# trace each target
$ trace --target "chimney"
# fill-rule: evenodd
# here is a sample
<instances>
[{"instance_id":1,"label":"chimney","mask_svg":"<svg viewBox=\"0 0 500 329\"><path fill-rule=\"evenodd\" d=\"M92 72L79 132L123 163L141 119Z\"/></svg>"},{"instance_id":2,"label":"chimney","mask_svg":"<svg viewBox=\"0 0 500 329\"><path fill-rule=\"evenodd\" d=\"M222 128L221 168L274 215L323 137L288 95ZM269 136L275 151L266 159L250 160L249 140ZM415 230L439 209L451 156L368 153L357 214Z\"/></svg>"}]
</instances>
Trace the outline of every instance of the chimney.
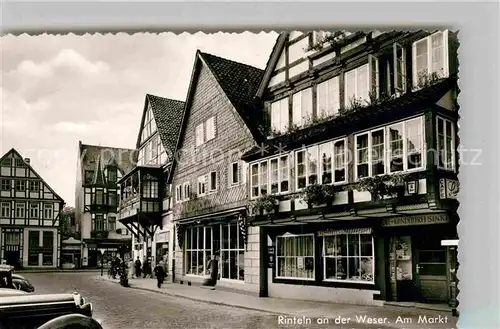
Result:
<instances>
[{"instance_id":1,"label":"chimney","mask_svg":"<svg viewBox=\"0 0 500 329\"><path fill-rule=\"evenodd\" d=\"M24 161L28 164L30 164L30 158L25 158Z\"/></svg>"}]
</instances>

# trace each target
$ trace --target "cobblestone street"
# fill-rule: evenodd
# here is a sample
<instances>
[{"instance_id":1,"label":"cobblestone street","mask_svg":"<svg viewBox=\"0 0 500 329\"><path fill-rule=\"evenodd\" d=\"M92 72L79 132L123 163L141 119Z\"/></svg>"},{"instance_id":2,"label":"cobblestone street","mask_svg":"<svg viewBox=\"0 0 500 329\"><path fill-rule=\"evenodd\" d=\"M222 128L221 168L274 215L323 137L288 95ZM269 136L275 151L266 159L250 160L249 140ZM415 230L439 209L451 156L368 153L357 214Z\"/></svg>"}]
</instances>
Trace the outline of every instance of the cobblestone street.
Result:
<instances>
[{"instance_id":1,"label":"cobblestone street","mask_svg":"<svg viewBox=\"0 0 500 329\"><path fill-rule=\"evenodd\" d=\"M78 291L94 305L94 317L103 321L102 324L105 329L168 328L294 328L368 328L372 329L383 328L455 328L455 320L450 318L450 323L444 324L395 324L393 320L398 315L409 318L416 316L414 311L384 311L378 309L391 319L389 323L381 324L364 324L356 323L355 318L349 311L327 312L328 323L318 324L317 312L311 312L311 318L306 316L307 311L301 312L304 316L293 317L284 315L280 322L278 315L232 307L199 302L144 290L125 288L116 283L104 280L95 272L91 273L28 273L24 275L35 285L35 293L60 293ZM334 323L335 317L342 316L352 318L349 323L339 324ZM365 311L359 307L359 314L365 314L369 316L378 316ZM297 323L304 319L308 319L312 322L304 325ZM439 313L428 311L420 312L429 316Z\"/></svg>"}]
</instances>

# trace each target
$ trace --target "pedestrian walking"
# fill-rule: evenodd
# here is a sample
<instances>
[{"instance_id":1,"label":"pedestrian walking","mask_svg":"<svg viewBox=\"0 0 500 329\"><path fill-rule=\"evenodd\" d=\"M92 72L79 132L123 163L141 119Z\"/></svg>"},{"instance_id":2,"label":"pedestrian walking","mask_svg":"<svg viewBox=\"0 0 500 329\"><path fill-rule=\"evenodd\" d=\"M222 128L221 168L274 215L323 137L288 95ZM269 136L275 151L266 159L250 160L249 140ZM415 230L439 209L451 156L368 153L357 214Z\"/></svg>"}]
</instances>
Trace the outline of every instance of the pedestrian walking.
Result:
<instances>
[{"instance_id":1,"label":"pedestrian walking","mask_svg":"<svg viewBox=\"0 0 500 329\"><path fill-rule=\"evenodd\" d=\"M142 265L140 260L138 255L137 258L135 262L135 272L136 278L140 278L141 276L141 265Z\"/></svg>"},{"instance_id":2,"label":"pedestrian walking","mask_svg":"<svg viewBox=\"0 0 500 329\"><path fill-rule=\"evenodd\" d=\"M145 258L143 264L143 274L144 272L143 278L146 278L148 275L151 276L151 265L150 260L149 258Z\"/></svg>"},{"instance_id":3,"label":"pedestrian walking","mask_svg":"<svg viewBox=\"0 0 500 329\"><path fill-rule=\"evenodd\" d=\"M157 287L160 288L161 288L162 283L164 282L165 274L164 266L164 262L161 260L158 264L154 269L154 273L157 279Z\"/></svg>"}]
</instances>

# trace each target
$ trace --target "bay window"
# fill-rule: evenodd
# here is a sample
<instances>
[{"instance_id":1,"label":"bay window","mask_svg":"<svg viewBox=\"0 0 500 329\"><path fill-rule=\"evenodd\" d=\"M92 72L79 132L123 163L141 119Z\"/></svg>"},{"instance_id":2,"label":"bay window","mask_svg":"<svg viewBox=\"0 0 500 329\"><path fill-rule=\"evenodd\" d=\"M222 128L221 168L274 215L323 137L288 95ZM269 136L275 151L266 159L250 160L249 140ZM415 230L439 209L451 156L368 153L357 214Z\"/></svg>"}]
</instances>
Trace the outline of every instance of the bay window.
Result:
<instances>
[{"instance_id":1,"label":"bay window","mask_svg":"<svg viewBox=\"0 0 500 329\"><path fill-rule=\"evenodd\" d=\"M250 166L251 192L251 197L254 198L264 195L268 193L273 194L283 193L289 191L289 159L287 154L279 157L253 164Z\"/></svg>"},{"instance_id":2,"label":"bay window","mask_svg":"<svg viewBox=\"0 0 500 329\"><path fill-rule=\"evenodd\" d=\"M456 148L455 139L455 127L453 123L449 120L443 118L437 117L437 137L438 159L438 167L444 169L451 170L455 170L455 152Z\"/></svg>"},{"instance_id":3,"label":"bay window","mask_svg":"<svg viewBox=\"0 0 500 329\"><path fill-rule=\"evenodd\" d=\"M361 66L346 72L344 77L345 83L344 93L345 99L345 106L348 107L355 101L364 104L370 100L370 93L378 97L379 89L379 76L378 59L371 55L369 55L367 64Z\"/></svg>"},{"instance_id":4,"label":"bay window","mask_svg":"<svg viewBox=\"0 0 500 329\"><path fill-rule=\"evenodd\" d=\"M424 168L424 140L423 121L421 117L394 124L367 132L359 134L355 136L355 175L356 179L389 173L394 173Z\"/></svg>"},{"instance_id":5,"label":"bay window","mask_svg":"<svg viewBox=\"0 0 500 329\"><path fill-rule=\"evenodd\" d=\"M317 86L317 116L320 117L332 116L338 113L340 107L339 90L339 77L337 76L335 77L320 83Z\"/></svg>"},{"instance_id":6,"label":"bay window","mask_svg":"<svg viewBox=\"0 0 500 329\"><path fill-rule=\"evenodd\" d=\"M341 230L329 232L323 236L323 277L325 281L355 282L358 283L374 283L374 244L370 229L354 229L352 230Z\"/></svg>"},{"instance_id":7,"label":"bay window","mask_svg":"<svg viewBox=\"0 0 500 329\"><path fill-rule=\"evenodd\" d=\"M449 71L448 44L448 30L438 31L413 43L412 47L413 79L413 83L416 88L423 84L430 74L436 74L440 78L448 77Z\"/></svg>"},{"instance_id":8,"label":"bay window","mask_svg":"<svg viewBox=\"0 0 500 329\"><path fill-rule=\"evenodd\" d=\"M307 280L314 280L314 265L315 261L314 250L315 247L313 234L308 234L304 235L288 235L278 236L276 239L276 273L278 278L287 278Z\"/></svg>"},{"instance_id":9,"label":"bay window","mask_svg":"<svg viewBox=\"0 0 500 329\"><path fill-rule=\"evenodd\" d=\"M306 124L307 120L312 118L312 88L307 88L294 94L292 98L293 124L298 126L302 126Z\"/></svg>"},{"instance_id":10,"label":"bay window","mask_svg":"<svg viewBox=\"0 0 500 329\"><path fill-rule=\"evenodd\" d=\"M273 102L270 109L271 115L271 127L278 132L284 133L289 126L289 104L288 97L287 97L280 100Z\"/></svg>"},{"instance_id":11,"label":"bay window","mask_svg":"<svg viewBox=\"0 0 500 329\"><path fill-rule=\"evenodd\" d=\"M142 196L145 198L158 198L159 196L159 188L158 184L159 182L155 180L144 180L142 186Z\"/></svg>"}]
</instances>

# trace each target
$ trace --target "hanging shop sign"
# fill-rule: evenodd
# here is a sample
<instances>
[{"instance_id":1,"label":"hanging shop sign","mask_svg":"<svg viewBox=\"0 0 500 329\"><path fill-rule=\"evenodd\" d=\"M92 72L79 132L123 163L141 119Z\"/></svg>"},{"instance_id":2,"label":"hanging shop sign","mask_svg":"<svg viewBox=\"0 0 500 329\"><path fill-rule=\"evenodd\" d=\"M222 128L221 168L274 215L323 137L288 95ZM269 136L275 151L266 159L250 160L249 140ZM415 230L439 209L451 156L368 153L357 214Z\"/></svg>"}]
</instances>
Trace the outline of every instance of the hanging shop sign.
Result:
<instances>
[{"instance_id":1,"label":"hanging shop sign","mask_svg":"<svg viewBox=\"0 0 500 329\"><path fill-rule=\"evenodd\" d=\"M439 189L440 199L457 199L460 185L458 180L456 180L441 178L439 181Z\"/></svg>"},{"instance_id":2,"label":"hanging shop sign","mask_svg":"<svg viewBox=\"0 0 500 329\"><path fill-rule=\"evenodd\" d=\"M381 224L383 227L404 226L418 225L439 224L450 223L450 217L446 214L442 213L440 214L428 214L399 217L384 218Z\"/></svg>"}]
</instances>

